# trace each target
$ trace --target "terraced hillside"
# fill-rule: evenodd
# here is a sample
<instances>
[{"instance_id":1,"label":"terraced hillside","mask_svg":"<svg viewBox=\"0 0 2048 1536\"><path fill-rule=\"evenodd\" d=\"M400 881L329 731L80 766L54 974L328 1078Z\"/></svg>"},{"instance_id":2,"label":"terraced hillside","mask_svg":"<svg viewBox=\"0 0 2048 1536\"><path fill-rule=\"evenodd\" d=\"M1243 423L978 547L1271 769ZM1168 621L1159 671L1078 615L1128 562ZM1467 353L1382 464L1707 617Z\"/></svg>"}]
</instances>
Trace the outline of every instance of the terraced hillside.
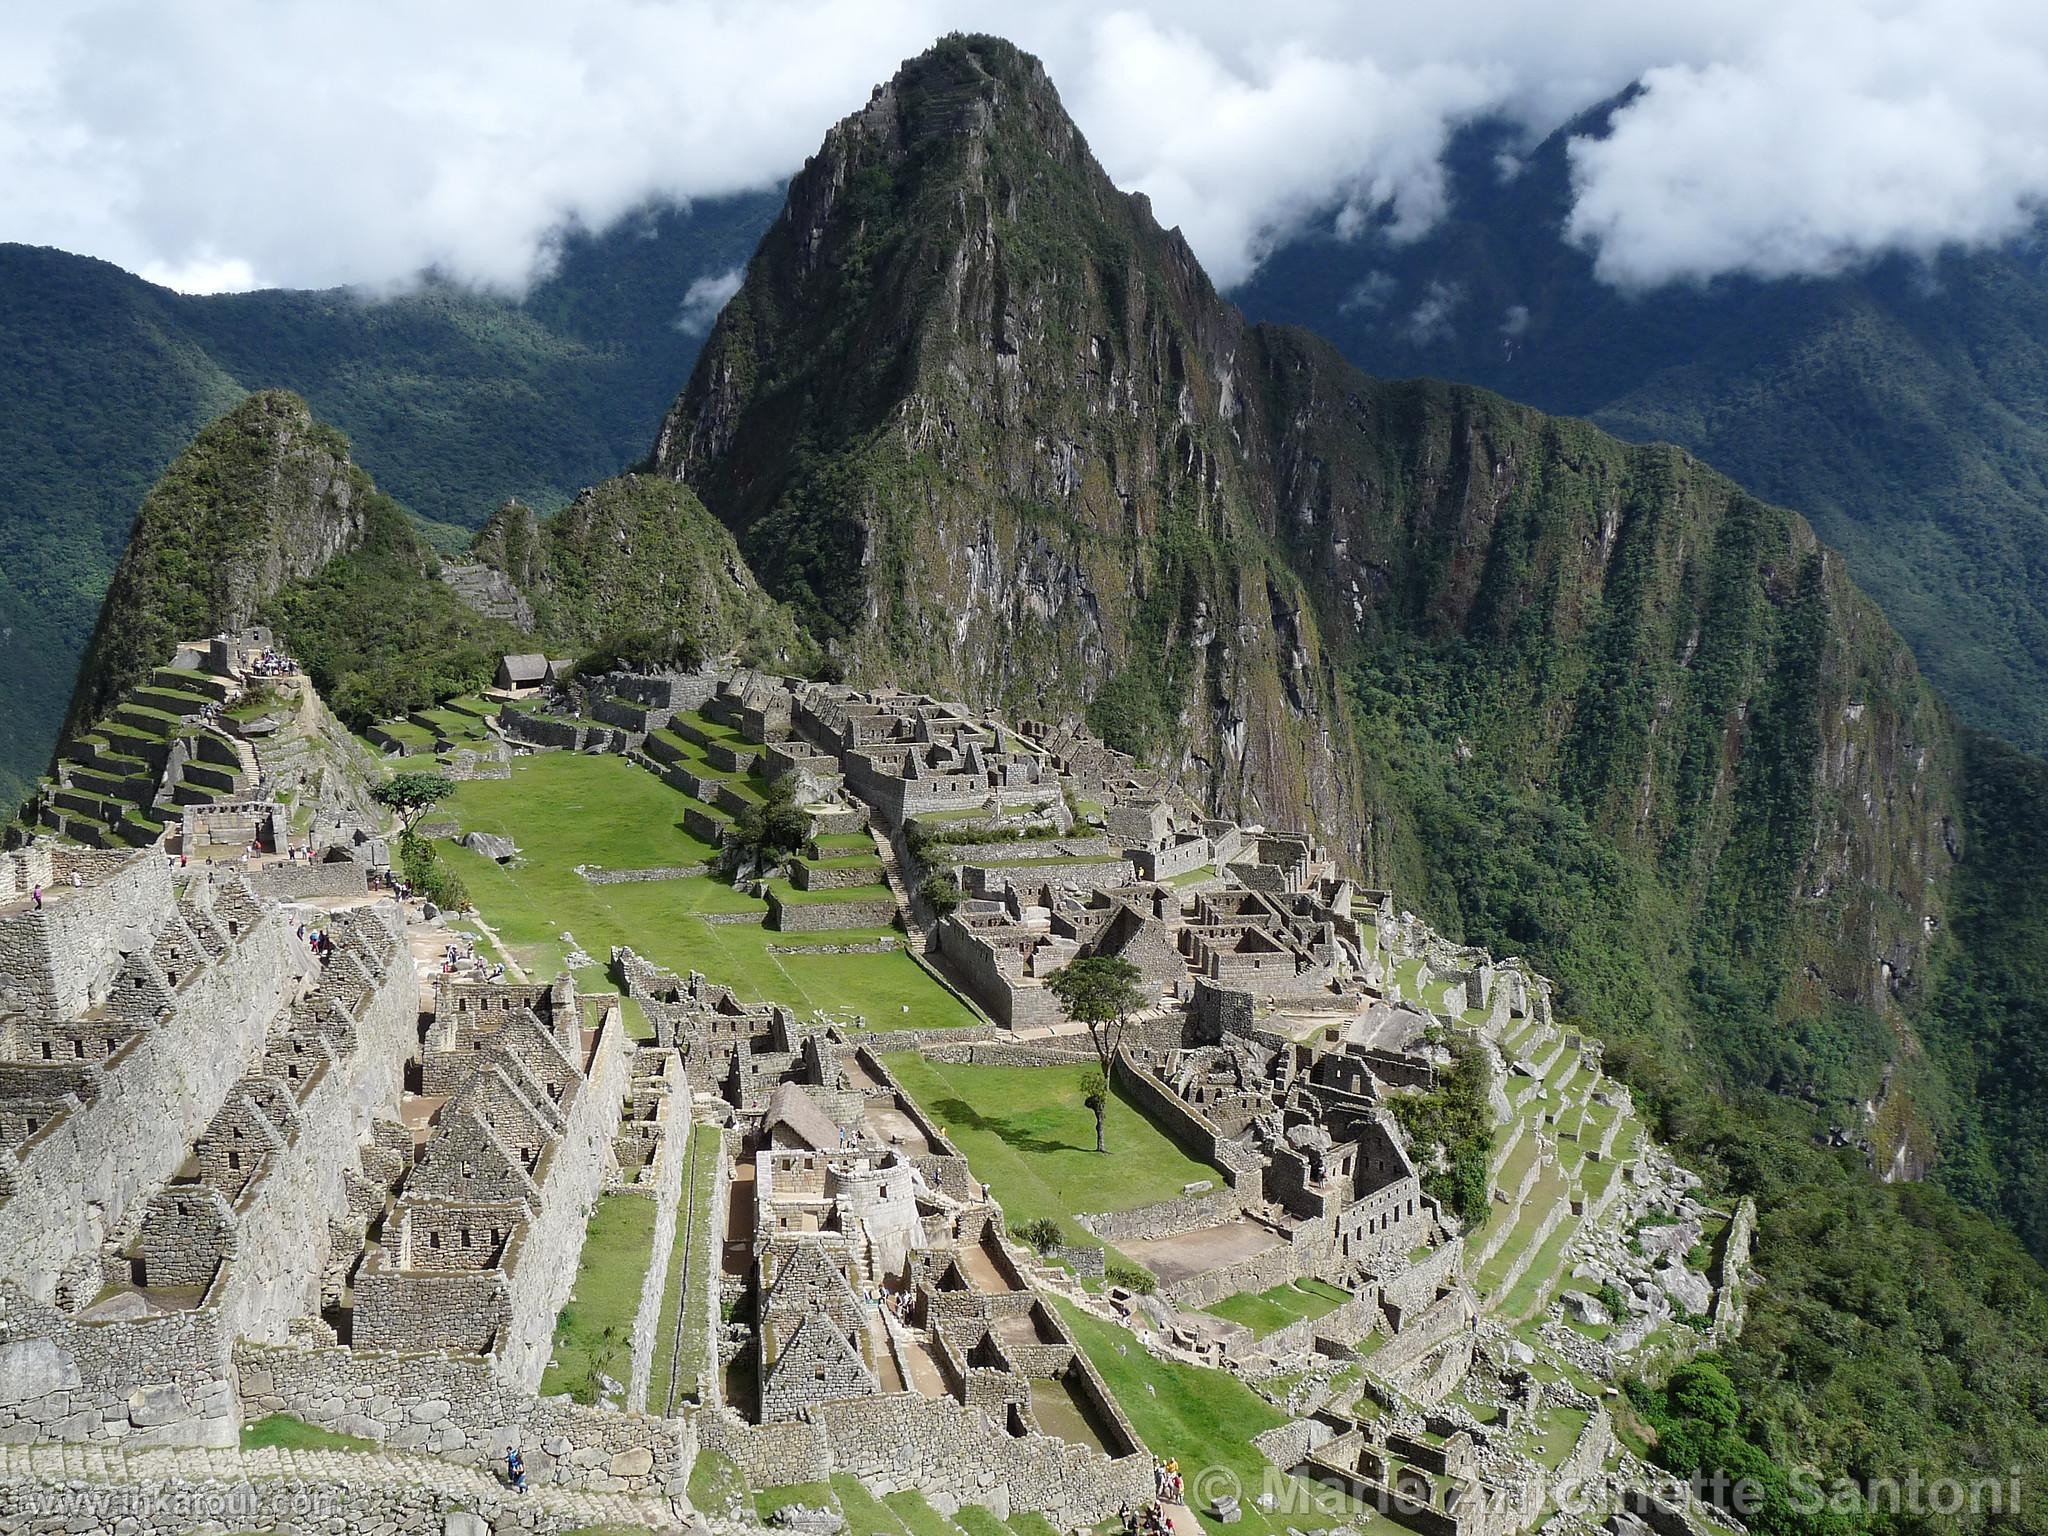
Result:
<instances>
[{"instance_id":1,"label":"terraced hillside","mask_svg":"<svg viewBox=\"0 0 2048 1536\"><path fill-rule=\"evenodd\" d=\"M259 778L254 753L215 712L241 697L238 683L200 670L159 666L83 733L66 742L50 776L40 784L23 818L53 833L94 846L139 846L154 843L183 807L249 794Z\"/></svg>"}]
</instances>

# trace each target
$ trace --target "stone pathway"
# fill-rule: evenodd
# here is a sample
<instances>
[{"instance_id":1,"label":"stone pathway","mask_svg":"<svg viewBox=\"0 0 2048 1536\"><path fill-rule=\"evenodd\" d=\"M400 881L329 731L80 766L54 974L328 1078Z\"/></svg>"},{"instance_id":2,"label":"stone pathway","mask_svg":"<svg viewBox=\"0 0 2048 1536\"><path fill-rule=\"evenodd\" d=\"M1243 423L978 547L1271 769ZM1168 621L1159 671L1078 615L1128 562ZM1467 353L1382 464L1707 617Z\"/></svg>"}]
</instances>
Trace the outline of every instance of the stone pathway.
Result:
<instances>
[{"instance_id":1,"label":"stone pathway","mask_svg":"<svg viewBox=\"0 0 2048 1536\"><path fill-rule=\"evenodd\" d=\"M490 1516L500 1509L529 1508L557 1528L612 1525L639 1526L658 1533L687 1530L691 1513L687 1501L621 1493L595 1493L534 1484L526 1495L515 1494L490 1473L432 1457L392 1451L374 1452L172 1447L131 1450L94 1443L0 1445L0 1507L7 1502L6 1488L38 1485L291 1484L304 1489L341 1489L340 1501L364 1489L427 1489L456 1506Z\"/></svg>"}]
</instances>

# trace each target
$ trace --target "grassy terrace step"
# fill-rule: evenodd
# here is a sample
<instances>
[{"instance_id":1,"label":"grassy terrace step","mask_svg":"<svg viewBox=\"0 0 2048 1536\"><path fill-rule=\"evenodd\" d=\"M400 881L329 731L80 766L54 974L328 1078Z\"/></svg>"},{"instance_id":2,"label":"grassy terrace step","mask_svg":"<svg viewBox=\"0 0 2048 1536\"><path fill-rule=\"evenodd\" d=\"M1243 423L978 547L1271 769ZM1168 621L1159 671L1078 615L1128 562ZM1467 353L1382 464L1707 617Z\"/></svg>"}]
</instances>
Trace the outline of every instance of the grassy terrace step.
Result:
<instances>
[{"instance_id":1,"label":"grassy terrace step","mask_svg":"<svg viewBox=\"0 0 2048 1536\"><path fill-rule=\"evenodd\" d=\"M902 935L883 928L835 929L817 936L767 931L765 903L713 877L594 885L574 871L579 864L618 870L714 861L718 847L683 826L690 802L664 780L619 756L543 753L515 760L510 779L464 782L449 809L465 828L512 836L525 852L518 869L505 869L460 846L441 850L464 878L485 920L497 929L509 953L532 974L553 975L567 950L560 935L571 930L583 951L601 962L578 974L581 984L610 991L602 960L619 943L683 975L693 968L736 990L745 1001L781 1001L804 1018L817 1009L861 1014L873 1029L962 1027L976 1022L976 1016L901 949ZM800 952L806 944L842 944L888 937L900 947L888 953L818 954ZM753 921L713 922L728 915Z\"/></svg>"},{"instance_id":2,"label":"grassy terrace step","mask_svg":"<svg viewBox=\"0 0 2048 1536\"><path fill-rule=\"evenodd\" d=\"M71 766L70 779L72 785L87 792L139 804L149 798L153 790L154 781L146 774L115 774L95 767Z\"/></svg>"},{"instance_id":3,"label":"grassy terrace step","mask_svg":"<svg viewBox=\"0 0 2048 1536\"><path fill-rule=\"evenodd\" d=\"M1347 1292L1312 1278L1279 1285L1258 1293L1240 1293L1220 1300L1203 1309L1211 1314L1249 1327L1255 1335L1262 1337L1294 1322L1322 1317L1350 1298Z\"/></svg>"},{"instance_id":4,"label":"grassy terrace step","mask_svg":"<svg viewBox=\"0 0 2048 1536\"><path fill-rule=\"evenodd\" d=\"M872 836L866 832L821 834L813 837L812 845L820 857L834 857L841 853L859 851L874 853L875 846Z\"/></svg>"},{"instance_id":5,"label":"grassy terrace step","mask_svg":"<svg viewBox=\"0 0 2048 1536\"><path fill-rule=\"evenodd\" d=\"M594 1404L601 1393L595 1378L601 1372L625 1385L631 1373L633 1323L644 1279L651 1263L656 1201L635 1195L617 1194L602 1197L588 1225L574 1288L557 1319L551 1362L539 1388L543 1394L566 1392L579 1403Z\"/></svg>"},{"instance_id":6,"label":"grassy terrace step","mask_svg":"<svg viewBox=\"0 0 2048 1536\"><path fill-rule=\"evenodd\" d=\"M893 893L880 881L867 885L811 890L797 888L782 880L773 880L766 883L776 899L789 906L833 905L889 900L893 901Z\"/></svg>"},{"instance_id":7,"label":"grassy terrace step","mask_svg":"<svg viewBox=\"0 0 2048 1536\"><path fill-rule=\"evenodd\" d=\"M1107 1118L1108 1156L1094 1152L1094 1122L1078 1091L1082 1066L1023 1067L938 1063L912 1053L890 1053L884 1059L902 1086L966 1156L975 1177L988 1182L1011 1230L1040 1216L1056 1220L1072 1242L1097 1247L1101 1242L1075 1223L1073 1213L1128 1209L1178 1197L1187 1184L1201 1180L1224 1181L1218 1169L1191 1157L1126 1096L1120 1082Z\"/></svg>"},{"instance_id":8,"label":"grassy terrace step","mask_svg":"<svg viewBox=\"0 0 2048 1536\"><path fill-rule=\"evenodd\" d=\"M184 689L159 687L151 685L136 689L131 697L135 703L181 718L199 714L208 706L216 701L208 695Z\"/></svg>"},{"instance_id":9,"label":"grassy terrace step","mask_svg":"<svg viewBox=\"0 0 2048 1536\"><path fill-rule=\"evenodd\" d=\"M681 734L706 744L716 743L730 748L759 750L761 745L736 727L713 720L698 712L682 711L673 716L674 728Z\"/></svg>"},{"instance_id":10,"label":"grassy terrace step","mask_svg":"<svg viewBox=\"0 0 2048 1536\"><path fill-rule=\"evenodd\" d=\"M878 854L870 848L867 852L835 853L819 856L802 856L801 861L812 869L836 871L871 868L879 872L882 867L882 862Z\"/></svg>"},{"instance_id":11,"label":"grassy terrace step","mask_svg":"<svg viewBox=\"0 0 2048 1536\"><path fill-rule=\"evenodd\" d=\"M172 734L184 728L188 722L182 713L145 704L132 696L118 704L114 712L116 720L129 722L135 729L152 734Z\"/></svg>"},{"instance_id":12,"label":"grassy terrace step","mask_svg":"<svg viewBox=\"0 0 2048 1536\"><path fill-rule=\"evenodd\" d=\"M139 803L120 798L94 794L78 788L62 788L55 792L53 799L59 807L67 812L80 814L103 822L114 827L125 817L139 809Z\"/></svg>"}]
</instances>

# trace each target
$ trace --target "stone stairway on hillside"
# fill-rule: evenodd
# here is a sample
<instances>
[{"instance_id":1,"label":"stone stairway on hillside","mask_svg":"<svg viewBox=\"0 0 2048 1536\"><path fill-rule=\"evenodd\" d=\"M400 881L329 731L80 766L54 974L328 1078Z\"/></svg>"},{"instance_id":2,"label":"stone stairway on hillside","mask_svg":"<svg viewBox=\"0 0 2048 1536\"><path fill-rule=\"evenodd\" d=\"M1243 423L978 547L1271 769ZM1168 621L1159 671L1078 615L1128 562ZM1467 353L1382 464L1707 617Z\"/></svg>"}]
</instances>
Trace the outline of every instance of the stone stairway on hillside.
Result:
<instances>
[{"instance_id":1,"label":"stone stairway on hillside","mask_svg":"<svg viewBox=\"0 0 2048 1536\"><path fill-rule=\"evenodd\" d=\"M237 696L232 680L188 669L161 667L85 733L65 744L51 777L38 791L33 818L46 830L95 847L142 846L155 842L184 807L249 794L258 782L255 760L245 745L208 717L212 710Z\"/></svg>"},{"instance_id":2,"label":"stone stairway on hillside","mask_svg":"<svg viewBox=\"0 0 2048 1536\"><path fill-rule=\"evenodd\" d=\"M489 1472L427 1456L391 1451L362 1451L169 1447L130 1451L95 1442L0 1446L0 1511L60 1512L58 1495L70 1495L79 1515L120 1511L120 1498L185 1490L249 1490L254 1508L234 1510L255 1528L267 1528L266 1513L286 1515L303 1499L348 1519L352 1530L392 1525L434 1536L447 1533L519 1530L556 1533L595 1528L672 1533L687 1530L691 1513L686 1500L565 1489L534 1483L524 1495L514 1493ZM112 1528L87 1524L66 1526L60 1517L49 1530ZM427 1516L440 1516L441 1525L418 1524ZM43 1529L31 1520L25 1530Z\"/></svg>"},{"instance_id":3,"label":"stone stairway on hillside","mask_svg":"<svg viewBox=\"0 0 2048 1536\"><path fill-rule=\"evenodd\" d=\"M533 628L534 616L528 600L503 573L480 563L443 561L439 578L469 607L486 617L508 622L526 632Z\"/></svg>"}]
</instances>

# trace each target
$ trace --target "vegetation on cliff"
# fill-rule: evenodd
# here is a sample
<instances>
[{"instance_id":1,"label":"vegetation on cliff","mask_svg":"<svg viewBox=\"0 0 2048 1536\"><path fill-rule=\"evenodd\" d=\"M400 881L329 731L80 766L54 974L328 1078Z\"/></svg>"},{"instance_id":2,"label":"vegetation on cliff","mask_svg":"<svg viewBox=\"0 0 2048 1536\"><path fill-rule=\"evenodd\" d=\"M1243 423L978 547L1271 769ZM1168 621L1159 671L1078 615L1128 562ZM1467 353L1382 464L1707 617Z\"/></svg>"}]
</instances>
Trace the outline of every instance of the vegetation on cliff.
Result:
<instances>
[{"instance_id":1,"label":"vegetation on cliff","mask_svg":"<svg viewBox=\"0 0 2048 1536\"><path fill-rule=\"evenodd\" d=\"M578 656L596 649L686 643L700 656L737 652L750 664L789 667L811 660L811 649L787 610L766 595L740 555L730 532L707 512L689 488L658 477L628 474L592 485L558 513L543 519L516 501L500 508L478 536L473 553L514 582L532 602L536 630L553 648Z\"/></svg>"},{"instance_id":2,"label":"vegetation on cliff","mask_svg":"<svg viewBox=\"0 0 2048 1536\"><path fill-rule=\"evenodd\" d=\"M200 431L144 499L81 668L67 722L67 732L93 719L155 667L167 663L177 643L247 624L295 563L308 569L327 553L352 548L360 539L363 510L356 499L368 486L349 462L346 439L315 421L302 401L282 391L254 395Z\"/></svg>"},{"instance_id":3,"label":"vegetation on cliff","mask_svg":"<svg viewBox=\"0 0 2048 1536\"><path fill-rule=\"evenodd\" d=\"M1592 252L1567 241L1572 139L1605 135L1613 102L1566 124L1532 152L1503 124L1477 123L1451 142L1446 218L1420 240L1304 238L1274 252L1236 297L1252 317L1304 324L1335 341L1357 365L1388 377L1424 375L1476 383L1555 412L1587 417L1628 439L1677 441L1743 482L1750 490L1807 516L1910 643L1922 666L1964 720L2039 753L2048 747L2048 426L2037 406L2048 389L2048 293L2039 230L2004 248L1889 259L1825 278L1671 284L1648 294L1618 289L1595 276ZM1499 174L1506 153L1518 173Z\"/></svg>"}]
</instances>

